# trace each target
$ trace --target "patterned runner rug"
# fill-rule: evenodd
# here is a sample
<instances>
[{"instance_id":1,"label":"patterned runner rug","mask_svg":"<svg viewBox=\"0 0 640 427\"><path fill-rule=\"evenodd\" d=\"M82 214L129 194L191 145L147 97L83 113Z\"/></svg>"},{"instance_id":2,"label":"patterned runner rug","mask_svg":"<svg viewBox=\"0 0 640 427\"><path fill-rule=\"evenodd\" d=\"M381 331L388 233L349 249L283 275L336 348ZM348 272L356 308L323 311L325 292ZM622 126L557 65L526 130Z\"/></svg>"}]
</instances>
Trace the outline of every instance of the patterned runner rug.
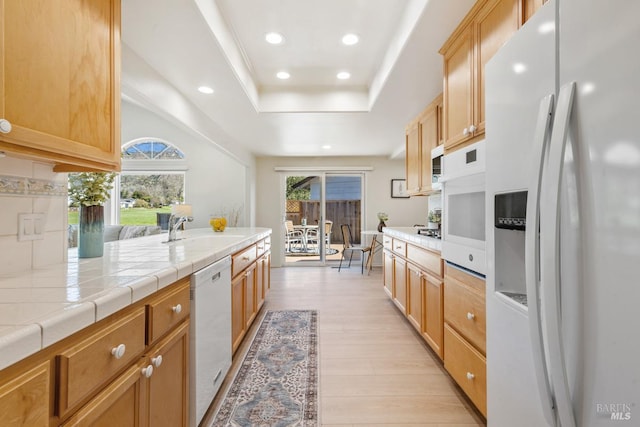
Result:
<instances>
[{"instance_id":1,"label":"patterned runner rug","mask_svg":"<svg viewBox=\"0 0 640 427\"><path fill-rule=\"evenodd\" d=\"M289 311L268 311L265 316L245 358L213 422L214 427L240 426L299 427L317 426L317 390L318 384L317 361L317 312L313 310L293 310Z\"/></svg>"}]
</instances>

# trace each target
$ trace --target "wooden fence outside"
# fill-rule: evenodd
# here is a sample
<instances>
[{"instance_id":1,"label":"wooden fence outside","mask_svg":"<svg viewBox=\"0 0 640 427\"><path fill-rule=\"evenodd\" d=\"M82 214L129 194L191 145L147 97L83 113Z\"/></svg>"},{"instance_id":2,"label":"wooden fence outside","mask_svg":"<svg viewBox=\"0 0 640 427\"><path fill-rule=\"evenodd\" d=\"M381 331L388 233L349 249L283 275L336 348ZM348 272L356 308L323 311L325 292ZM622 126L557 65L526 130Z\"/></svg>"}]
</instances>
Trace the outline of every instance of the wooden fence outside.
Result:
<instances>
[{"instance_id":1,"label":"wooden fence outside","mask_svg":"<svg viewBox=\"0 0 640 427\"><path fill-rule=\"evenodd\" d=\"M361 240L361 204L360 200L331 200L326 202L326 219L333 222L331 237L331 243L343 243L343 241L340 229L341 224L350 224L354 244L360 244ZM320 216L320 201L306 200L302 201L296 200L287 200L286 220L292 220L294 224L301 224L302 218L306 218L308 224L317 224Z\"/></svg>"}]
</instances>

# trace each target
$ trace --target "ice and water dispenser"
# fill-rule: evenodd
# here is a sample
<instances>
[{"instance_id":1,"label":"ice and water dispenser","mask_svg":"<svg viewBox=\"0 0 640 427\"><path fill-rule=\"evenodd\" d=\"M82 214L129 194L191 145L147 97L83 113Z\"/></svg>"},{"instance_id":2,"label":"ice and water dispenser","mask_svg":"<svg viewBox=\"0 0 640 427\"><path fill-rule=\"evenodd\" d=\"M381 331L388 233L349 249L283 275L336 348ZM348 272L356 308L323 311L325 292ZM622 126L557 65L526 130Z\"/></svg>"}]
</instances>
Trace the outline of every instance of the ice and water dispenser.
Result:
<instances>
[{"instance_id":1,"label":"ice and water dispenser","mask_svg":"<svg viewBox=\"0 0 640 427\"><path fill-rule=\"evenodd\" d=\"M527 191L520 191L499 194L495 194L494 217L495 267L495 290L526 306L525 257L525 235L526 221Z\"/></svg>"}]
</instances>

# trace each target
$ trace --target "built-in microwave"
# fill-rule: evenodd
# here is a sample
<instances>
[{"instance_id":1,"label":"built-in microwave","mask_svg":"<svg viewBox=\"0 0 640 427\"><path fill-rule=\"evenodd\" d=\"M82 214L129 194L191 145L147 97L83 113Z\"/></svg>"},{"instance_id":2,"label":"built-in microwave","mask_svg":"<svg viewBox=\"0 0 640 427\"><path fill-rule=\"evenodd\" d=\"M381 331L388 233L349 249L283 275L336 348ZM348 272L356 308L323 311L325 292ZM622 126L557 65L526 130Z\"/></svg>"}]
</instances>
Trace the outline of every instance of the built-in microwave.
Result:
<instances>
[{"instance_id":1,"label":"built-in microwave","mask_svg":"<svg viewBox=\"0 0 640 427\"><path fill-rule=\"evenodd\" d=\"M431 161L432 165L431 169L432 173L432 190L441 190L442 186L441 181L443 166L444 145L440 145L431 150Z\"/></svg>"},{"instance_id":2,"label":"built-in microwave","mask_svg":"<svg viewBox=\"0 0 640 427\"><path fill-rule=\"evenodd\" d=\"M481 141L444 156L444 174L441 180L443 184L443 230L442 257L449 262L483 275L486 273L485 232L485 142Z\"/></svg>"}]
</instances>

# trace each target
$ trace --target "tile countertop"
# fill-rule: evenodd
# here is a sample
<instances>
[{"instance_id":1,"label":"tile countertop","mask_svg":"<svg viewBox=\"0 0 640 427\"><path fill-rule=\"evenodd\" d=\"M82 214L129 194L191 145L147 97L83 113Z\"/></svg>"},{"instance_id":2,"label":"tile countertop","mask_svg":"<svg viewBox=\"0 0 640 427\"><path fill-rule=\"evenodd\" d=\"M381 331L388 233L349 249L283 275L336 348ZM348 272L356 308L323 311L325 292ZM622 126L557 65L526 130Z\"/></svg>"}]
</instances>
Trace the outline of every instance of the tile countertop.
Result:
<instances>
[{"instance_id":1,"label":"tile countertop","mask_svg":"<svg viewBox=\"0 0 640 427\"><path fill-rule=\"evenodd\" d=\"M442 240L431 237L418 234L417 229L413 227L383 227L383 233L393 237L396 237L412 243L424 248L432 251L441 252Z\"/></svg>"},{"instance_id":2,"label":"tile countertop","mask_svg":"<svg viewBox=\"0 0 640 427\"><path fill-rule=\"evenodd\" d=\"M186 276L271 234L271 228L228 228L222 233L216 233L209 227L178 232L178 241L166 243L167 233L105 243L104 256L97 258L77 258L77 249L70 249L67 263L10 275L0 275L0 370L128 306Z\"/></svg>"}]
</instances>

